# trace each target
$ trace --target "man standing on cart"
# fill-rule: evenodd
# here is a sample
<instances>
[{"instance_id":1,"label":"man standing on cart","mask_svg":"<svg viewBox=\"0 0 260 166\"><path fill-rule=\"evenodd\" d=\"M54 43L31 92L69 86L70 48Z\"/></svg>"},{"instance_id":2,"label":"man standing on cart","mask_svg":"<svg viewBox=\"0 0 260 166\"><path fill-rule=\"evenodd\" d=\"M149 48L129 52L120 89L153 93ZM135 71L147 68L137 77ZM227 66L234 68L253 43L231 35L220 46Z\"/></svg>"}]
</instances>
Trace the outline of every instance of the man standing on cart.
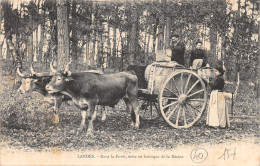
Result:
<instances>
[{"instance_id":1,"label":"man standing on cart","mask_svg":"<svg viewBox=\"0 0 260 166\"><path fill-rule=\"evenodd\" d=\"M172 35L171 40L171 48L172 54L171 61L175 61L179 64L183 65L184 67L184 57L185 47L184 43L180 41L180 36L176 33Z\"/></svg>"}]
</instances>

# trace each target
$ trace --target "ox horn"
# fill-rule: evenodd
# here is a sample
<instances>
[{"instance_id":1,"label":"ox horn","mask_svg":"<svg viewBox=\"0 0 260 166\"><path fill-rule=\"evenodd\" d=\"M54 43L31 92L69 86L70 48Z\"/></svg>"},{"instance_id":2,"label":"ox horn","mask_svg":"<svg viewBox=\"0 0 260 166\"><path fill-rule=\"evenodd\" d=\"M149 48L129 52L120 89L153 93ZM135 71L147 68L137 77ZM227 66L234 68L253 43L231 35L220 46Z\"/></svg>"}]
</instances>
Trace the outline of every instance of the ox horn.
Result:
<instances>
[{"instance_id":1,"label":"ox horn","mask_svg":"<svg viewBox=\"0 0 260 166\"><path fill-rule=\"evenodd\" d=\"M36 73L33 68L33 61L31 64L30 70L32 75L36 75Z\"/></svg>"},{"instance_id":2,"label":"ox horn","mask_svg":"<svg viewBox=\"0 0 260 166\"><path fill-rule=\"evenodd\" d=\"M55 60L52 60L50 64L50 69L53 73L57 73L57 69L56 71L53 66L53 61Z\"/></svg>"},{"instance_id":3,"label":"ox horn","mask_svg":"<svg viewBox=\"0 0 260 166\"><path fill-rule=\"evenodd\" d=\"M69 71L69 66L72 62L72 59L66 66L64 72L64 73L68 73L68 75L71 75L71 71Z\"/></svg>"},{"instance_id":4,"label":"ox horn","mask_svg":"<svg viewBox=\"0 0 260 166\"><path fill-rule=\"evenodd\" d=\"M23 74L20 72L20 68L18 66L17 69L17 74L22 77L25 77L25 74Z\"/></svg>"},{"instance_id":5,"label":"ox horn","mask_svg":"<svg viewBox=\"0 0 260 166\"><path fill-rule=\"evenodd\" d=\"M50 76L54 75L52 73L48 72L36 73L33 68L33 63L32 63L30 68L31 72L31 74L36 76L39 77Z\"/></svg>"}]
</instances>

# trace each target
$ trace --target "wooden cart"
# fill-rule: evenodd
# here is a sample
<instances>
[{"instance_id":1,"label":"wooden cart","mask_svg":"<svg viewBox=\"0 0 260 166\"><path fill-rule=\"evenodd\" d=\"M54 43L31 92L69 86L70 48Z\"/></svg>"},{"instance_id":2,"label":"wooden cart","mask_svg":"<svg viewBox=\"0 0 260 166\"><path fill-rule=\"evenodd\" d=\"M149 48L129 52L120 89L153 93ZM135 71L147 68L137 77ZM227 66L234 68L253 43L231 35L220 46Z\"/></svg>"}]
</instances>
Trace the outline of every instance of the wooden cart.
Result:
<instances>
[{"instance_id":1,"label":"wooden cart","mask_svg":"<svg viewBox=\"0 0 260 166\"><path fill-rule=\"evenodd\" d=\"M216 70L212 68L204 68L197 70L185 69L185 67L176 63L177 62L171 61L173 62L155 62L151 64L146 67L140 66L141 68L145 68L144 73L140 74L140 69L138 74L139 86L139 91L138 95L140 104L140 115L142 119L147 120L154 120L162 116L165 121L171 126L175 128L188 128L195 124L200 118L204 111L206 107L207 99L208 94L206 86L210 79L214 78ZM142 84L142 80L146 80L146 84Z\"/></svg>"}]
</instances>

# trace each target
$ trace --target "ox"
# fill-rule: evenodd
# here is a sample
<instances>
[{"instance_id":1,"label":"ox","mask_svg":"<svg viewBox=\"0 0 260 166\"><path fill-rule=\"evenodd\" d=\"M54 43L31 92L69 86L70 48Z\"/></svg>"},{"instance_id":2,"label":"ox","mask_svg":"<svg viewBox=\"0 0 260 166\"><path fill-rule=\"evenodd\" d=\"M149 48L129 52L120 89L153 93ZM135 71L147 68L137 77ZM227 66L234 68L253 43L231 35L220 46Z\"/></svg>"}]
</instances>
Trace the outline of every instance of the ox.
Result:
<instances>
[{"instance_id":1,"label":"ox","mask_svg":"<svg viewBox=\"0 0 260 166\"><path fill-rule=\"evenodd\" d=\"M41 94L46 102L48 102L52 107L54 114L54 119L53 123L58 125L59 121L59 116L58 116L60 105L61 107L62 102L67 101L72 99L68 96L60 93L48 94L47 90L45 89L46 85L50 82L52 77L54 74L51 72L36 73L34 70L32 64L31 66L31 73L21 73L18 67L17 70L17 74L21 77L22 77L21 83L22 83L18 90L18 92L22 93L23 94L29 92L37 92ZM103 121L106 119L106 115L104 111L102 111L102 116L101 120ZM54 71L52 64L51 62L50 66L52 71L53 69ZM99 72L97 71L91 71L94 72Z\"/></svg>"},{"instance_id":2,"label":"ox","mask_svg":"<svg viewBox=\"0 0 260 166\"><path fill-rule=\"evenodd\" d=\"M72 98L73 103L82 110L81 113L82 117L81 122L79 129L80 132L84 128L88 109L88 117L89 123L87 133L93 133L93 121L95 120L96 116L95 106L98 105L114 107L121 99L124 99L127 107L131 112L132 122L132 126L139 129L139 113L138 115L139 105L137 96L138 88L138 81L136 75L129 72L122 72L111 74L85 73L72 73L68 70L63 72L56 72L55 76L52 77L52 79L46 87L46 89L50 94L57 93L61 93L68 96Z\"/></svg>"}]
</instances>

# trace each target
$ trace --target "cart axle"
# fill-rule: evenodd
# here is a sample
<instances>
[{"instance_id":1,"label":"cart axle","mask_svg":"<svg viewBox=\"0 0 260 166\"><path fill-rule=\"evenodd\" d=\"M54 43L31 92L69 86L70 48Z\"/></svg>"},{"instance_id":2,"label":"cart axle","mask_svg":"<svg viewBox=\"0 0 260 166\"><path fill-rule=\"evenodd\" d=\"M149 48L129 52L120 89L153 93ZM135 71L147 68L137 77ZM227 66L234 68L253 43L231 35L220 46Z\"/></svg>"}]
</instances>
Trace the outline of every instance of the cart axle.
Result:
<instances>
[{"instance_id":1,"label":"cart axle","mask_svg":"<svg viewBox=\"0 0 260 166\"><path fill-rule=\"evenodd\" d=\"M183 94L181 94L178 99L178 102L182 105L186 104L187 99L187 95Z\"/></svg>"}]
</instances>

